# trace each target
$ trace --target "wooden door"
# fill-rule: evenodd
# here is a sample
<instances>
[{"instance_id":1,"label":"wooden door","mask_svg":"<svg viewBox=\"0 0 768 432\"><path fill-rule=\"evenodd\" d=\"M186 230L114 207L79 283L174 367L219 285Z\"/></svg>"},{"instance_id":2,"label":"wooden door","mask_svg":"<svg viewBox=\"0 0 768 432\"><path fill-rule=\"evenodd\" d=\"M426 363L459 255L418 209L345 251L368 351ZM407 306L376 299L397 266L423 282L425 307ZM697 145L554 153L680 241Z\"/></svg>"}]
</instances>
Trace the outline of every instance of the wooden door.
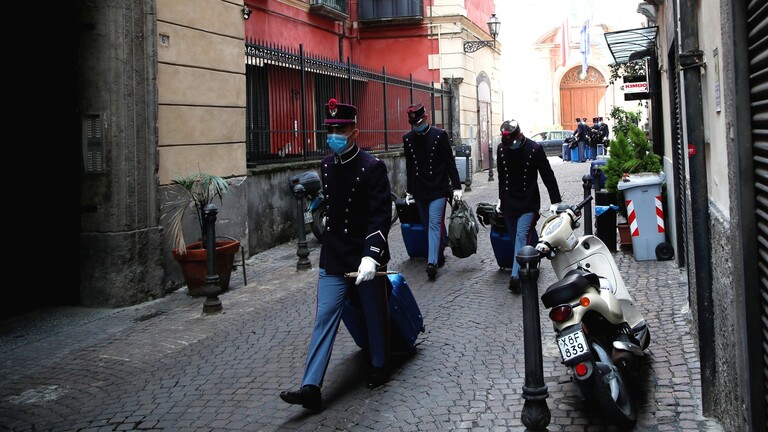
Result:
<instances>
[{"instance_id":1,"label":"wooden door","mask_svg":"<svg viewBox=\"0 0 768 432\"><path fill-rule=\"evenodd\" d=\"M587 118L588 123L591 127L592 122L592 118L600 115L599 108L605 95L606 87L606 83L604 78L598 70L589 66L585 80L579 79L579 73L582 67L578 66L568 71L563 77L560 87L561 121L564 130L576 130L576 117L583 118Z\"/></svg>"},{"instance_id":2,"label":"wooden door","mask_svg":"<svg viewBox=\"0 0 768 432\"><path fill-rule=\"evenodd\" d=\"M494 155L490 152L492 147L491 146L491 104L488 102L480 102L479 121L479 150L484 157L482 159L482 169L488 169Z\"/></svg>"}]
</instances>

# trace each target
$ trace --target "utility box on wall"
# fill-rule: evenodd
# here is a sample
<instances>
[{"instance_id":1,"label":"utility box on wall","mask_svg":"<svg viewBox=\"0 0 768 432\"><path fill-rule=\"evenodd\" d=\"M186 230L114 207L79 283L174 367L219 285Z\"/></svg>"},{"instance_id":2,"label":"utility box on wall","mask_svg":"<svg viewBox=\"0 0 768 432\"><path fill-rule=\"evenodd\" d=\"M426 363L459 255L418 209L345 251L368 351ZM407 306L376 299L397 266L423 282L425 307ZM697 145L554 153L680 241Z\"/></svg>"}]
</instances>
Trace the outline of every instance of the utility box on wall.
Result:
<instances>
[{"instance_id":1,"label":"utility box on wall","mask_svg":"<svg viewBox=\"0 0 768 432\"><path fill-rule=\"evenodd\" d=\"M472 181L472 168L471 145L459 145L455 147L455 160L460 180L460 182L466 185L470 185Z\"/></svg>"}]
</instances>

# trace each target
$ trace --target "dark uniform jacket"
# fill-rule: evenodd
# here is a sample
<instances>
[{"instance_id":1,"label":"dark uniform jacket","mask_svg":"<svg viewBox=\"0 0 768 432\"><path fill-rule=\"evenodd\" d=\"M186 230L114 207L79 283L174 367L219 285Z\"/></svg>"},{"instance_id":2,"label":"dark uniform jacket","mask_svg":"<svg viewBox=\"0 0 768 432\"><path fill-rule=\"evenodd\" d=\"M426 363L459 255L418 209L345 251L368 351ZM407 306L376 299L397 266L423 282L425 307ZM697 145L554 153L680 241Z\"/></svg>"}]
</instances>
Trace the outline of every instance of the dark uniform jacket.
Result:
<instances>
[{"instance_id":1,"label":"dark uniform jacket","mask_svg":"<svg viewBox=\"0 0 768 432\"><path fill-rule=\"evenodd\" d=\"M577 128L574 132L575 135L577 135L577 141L587 143L589 142L589 138L590 128L586 123L580 122L577 127Z\"/></svg>"},{"instance_id":2,"label":"dark uniform jacket","mask_svg":"<svg viewBox=\"0 0 768 432\"><path fill-rule=\"evenodd\" d=\"M321 177L324 195L327 202L325 231L323 237L319 265L329 274L338 274L357 271L363 256L369 256L383 266L389 261L390 255L387 240L391 222L391 189L386 166L384 162L355 146L346 153L340 156L333 154L324 157L321 166Z\"/></svg>"},{"instance_id":3,"label":"dark uniform jacket","mask_svg":"<svg viewBox=\"0 0 768 432\"><path fill-rule=\"evenodd\" d=\"M407 182L407 192L411 193L416 200L422 202L430 202L436 199L449 196L452 190L461 189L461 184L449 137L445 130L430 125L429 129L422 135L412 130L403 136L404 151L406 160Z\"/></svg>"},{"instance_id":4,"label":"dark uniform jacket","mask_svg":"<svg viewBox=\"0 0 768 432\"><path fill-rule=\"evenodd\" d=\"M527 137L521 147L513 150L511 146L500 143L497 148L497 152L499 195L501 202L501 209L504 214L516 216L531 212L538 213L541 206L538 179L539 173L547 189L552 204L561 202L561 197L555 176L542 146Z\"/></svg>"},{"instance_id":5,"label":"dark uniform jacket","mask_svg":"<svg viewBox=\"0 0 768 432\"><path fill-rule=\"evenodd\" d=\"M604 123L599 124L599 129L601 138L601 142L607 142L608 140L609 132L610 130L608 125Z\"/></svg>"}]
</instances>

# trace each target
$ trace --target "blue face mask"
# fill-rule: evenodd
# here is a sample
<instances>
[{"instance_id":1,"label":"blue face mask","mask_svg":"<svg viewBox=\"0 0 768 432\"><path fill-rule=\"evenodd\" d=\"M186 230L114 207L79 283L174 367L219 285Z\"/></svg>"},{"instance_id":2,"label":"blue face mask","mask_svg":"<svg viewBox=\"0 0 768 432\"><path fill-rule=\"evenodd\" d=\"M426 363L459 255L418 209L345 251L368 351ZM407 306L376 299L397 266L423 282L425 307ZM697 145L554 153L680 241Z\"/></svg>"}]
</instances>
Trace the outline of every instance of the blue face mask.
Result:
<instances>
[{"instance_id":1,"label":"blue face mask","mask_svg":"<svg viewBox=\"0 0 768 432\"><path fill-rule=\"evenodd\" d=\"M348 136L341 134L333 134L329 133L327 136L327 143L334 153L340 154L346 149L348 142Z\"/></svg>"},{"instance_id":2,"label":"blue face mask","mask_svg":"<svg viewBox=\"0 0 768 432\"><path fill-rule=\"evenodd\" d=\"M427 130L428 126L427 122L425 121L420 124L416 126L413 128L416 132L421 133L425 132Z\"/></svg>"}]
</instances>

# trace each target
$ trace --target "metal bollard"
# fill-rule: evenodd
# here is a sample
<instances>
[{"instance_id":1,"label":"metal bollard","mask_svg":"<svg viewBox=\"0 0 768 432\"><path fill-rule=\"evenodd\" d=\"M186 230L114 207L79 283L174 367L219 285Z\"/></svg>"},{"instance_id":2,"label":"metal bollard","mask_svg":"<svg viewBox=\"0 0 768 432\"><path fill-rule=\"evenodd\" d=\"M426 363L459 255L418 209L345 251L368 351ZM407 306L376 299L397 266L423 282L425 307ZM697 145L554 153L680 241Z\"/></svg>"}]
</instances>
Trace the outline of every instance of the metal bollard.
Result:
<instances>
[{"instance_id":1,"label":"metal bollard","mask_svg":"<svg viewBox=\"0 0 768 432\"><path fill-rule=\"evenodd\" d=\"M589 203L582 209L583 213L583 219L584 235L593 235L592 214L592 203ZM583 180L584 198L591 196L592 184L592 178L591 174L585 174L582 179Z\"/></svg>"},{"instance_id":2,"label":"metal bollard","mask_svg":"<svg viewBox=\"0 0 768 432\"><path fill-rule=\"evenodd\" d=\"M494 181L493 168L493 153L494 149L492 143L489 143L489 173L488 181L490 182Z\"/></svg>"},{"instance_id":3,"label":"metal bollard","mask_svg":"<svg viewBox=\"0 0 768 432\"><path fill-rule=\"evenodd\" d=\"M304 215L303 212L304 206L305 188L300 184L296 184L292 190L297 200L297 218L296 218L298 234L298 239L297 256L299 257L297 263L297 269L301 270L312 269L312 264L308 257L310 253L307 244L305 229Z\"/></svg>"},{"instance_id":4,"label":"metal bollard","mask_svg":"<svg viewBox=\"0 0 768 432\"><path fill-rule=\"evenodd\" d=\"M543 362L537 282L539 275L539 265L541 258L533 246L527 245L518 252L516 259L520 266L519 274L522 285L522 296L524 327L525 383L523 387L523 397L525 401L522 411L521 418L522 423L530 430L544 430L551 421L551 413L547 404L548 390L543 377Z\"/></svg>"},{"instance_id":5,"label":"metal bollard","mask_svg":"<svg viewBox=\"0 0 768 432\"><path fill-rule=\"evenodd\" d=\"M203 305L203 314L209 314L218 313L222 311L222 305L218 295L221 291L220 280L216 267L215 223L216 223L218 208L213 204L207 204L203 210L204 226L205 224L207 259L207 268L205 280L205 284L201 291L206 295L206 299Z\"/></svg>"}]
</instances>

